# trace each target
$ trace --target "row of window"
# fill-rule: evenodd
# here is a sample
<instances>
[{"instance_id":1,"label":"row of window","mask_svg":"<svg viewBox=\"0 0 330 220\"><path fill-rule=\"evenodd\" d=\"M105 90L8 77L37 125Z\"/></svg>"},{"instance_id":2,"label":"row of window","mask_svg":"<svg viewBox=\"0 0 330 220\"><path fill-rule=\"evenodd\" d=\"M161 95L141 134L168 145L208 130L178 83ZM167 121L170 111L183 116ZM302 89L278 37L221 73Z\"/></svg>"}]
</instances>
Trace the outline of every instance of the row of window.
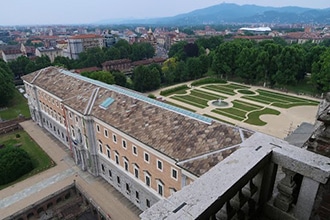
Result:
<instances>
[{"instance_id":1,"label":"row of window","mask_svg":"<svg viewBox=\"0 0 330 220\"><path fill-rule=\"evenodd\" d=\"M178 180L178 171L172 167L171 168L171 177L176 180ZM157 168L159 171L163 171L163 163L161 160L157 159ZM106 146L106 154L109 159L111 159L111 150L109 145L107 143ZM149 153L145 152L144 153L144 161L148 163L150 163L150 157ZM115 153L115 161L117 165L121 165L119 163L119 154L116 150ZM128 172L128 160L126 157L122 157L124 158L124 167ZM101 140L99 140L99 150L103 155L103 145ZM133 145L132 148L132 152L137 155L137 150L136 146Z\"/></svg>"},{"instance_id":2,"label":"row of window","mask_svg":"<svg viewBox=\"0 0 330 220\"><path fill-rule=\"evenodd\" d=\"M39 102L40 106L41 109L50 116L60 122L61 124L64 123L64 117L62 117L60 113L58 113L50 107L42 102Z\"/></svg>"},{"instance_id":3,"label":"row of window","mask_svg":"<svg viewBox=\"0 0 330 220\"><path fill-rule=\"evenodd\" d=\"M69 141L68 137L62 132L59 132L61 131L57 128L56 127L55 125L53 126L54 125L47 120L46 122L45 118L41 119L43 120L43 124L46 124L48 128L49 126L50 130L51 128L56 135L57 132L57 136L60 137L67 142Z\"/></svg>"},{"instance_id":4,"label":"row of window","mask_svg":"<svg viewBox=\"0 0 330 220\"><path fill-rule=\"evenodd\" d=\"M156 180L157 184L157 193L162 196L164 196L164 183L159 179ZM151 185L151 178L150 174L146 171L144 172L145 176L145 182L148 187L152 186ZM126 193L128 193L128 195L131 191L130 190L129 184L126 183ZM109 168L108 173L108 174L111 181L113 177L112 172ZM118 186L120 186L121 182L120 181L120 177L118 176L116 177ZM105 173L105 167L102 163L101 165L101 168L103 173ZM173 188L170 188L171 194L172 194L177 191ZM139 194L136 190L136 199L139 199ZM136 174L135 172L135 174L138 179L138 173Z\"/></svg>"},{"instance_id":5,"label":"row of window","mask_svg":"<svg viewBox=\"0 0 330 220\"><path fill-rule=\"evenodd\" d=\"M39 92L39 96L40 94L42 98L43 96L45 100L48 100L48 102L54 104L52 105L56 105L56 107L59 107L59 102L50 96L40 91Z\"/></svg>"}]
</instances>

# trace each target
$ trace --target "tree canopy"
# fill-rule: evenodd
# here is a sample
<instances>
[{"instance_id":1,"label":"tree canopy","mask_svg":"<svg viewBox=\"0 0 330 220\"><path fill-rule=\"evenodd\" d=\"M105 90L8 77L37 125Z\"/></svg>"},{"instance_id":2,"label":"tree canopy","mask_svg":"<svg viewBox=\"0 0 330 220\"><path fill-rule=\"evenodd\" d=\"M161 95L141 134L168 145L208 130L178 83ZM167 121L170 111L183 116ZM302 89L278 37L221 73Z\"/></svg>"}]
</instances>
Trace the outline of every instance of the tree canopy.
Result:
<instances>
[{"instance_id":1,"label":"tree canopy","mask_svg":"<svg viewBox=\"0 0 330 220\"><path fill-rule=\"evenodd\" d=\"M14 95L14 92L15 88L13 80L14 80L14 75L11 70L8 66L4 61L0 60L0 103L0 107L3 107L7 105Z\"/></svg>"},{"instance_id":2,"label":"tree canopy","mask_svg":"<svg viewBox=\"0 0 330 220\"><path fill-rule=\"evenodd\" d=\"M4 147L6 148L0 150L0 185L6 184L15 180L27 173L31 171L33 168L33 164L31 159L27 152L20 148L14 147Z\"/></svg>"}]
</instances>

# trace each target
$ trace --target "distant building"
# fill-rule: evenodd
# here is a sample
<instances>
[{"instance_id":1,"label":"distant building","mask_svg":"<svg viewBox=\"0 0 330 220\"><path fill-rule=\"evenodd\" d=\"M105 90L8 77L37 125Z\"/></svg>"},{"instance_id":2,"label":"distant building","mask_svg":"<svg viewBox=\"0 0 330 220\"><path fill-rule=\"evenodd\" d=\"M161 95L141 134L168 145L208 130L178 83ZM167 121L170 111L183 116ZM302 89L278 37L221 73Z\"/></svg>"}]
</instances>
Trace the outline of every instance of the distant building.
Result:
<instances>
[{"instance_id":1,"label":"distant building","mask_svg":"<svg viewBox=\"0 0 330 220\"><path fill-rule=\"evenodd\" d=\"M102 36L93 34L87 34L83 35L79 35L73 36L68 39L68 45L67 49L64 53L64 56L68 57L72 59L78 59L81 52L85 51L90 48L100 47L100 48L104 47L104 41Z\"/></svg>"},{"instance_id":2,"label":"distant building","mask_svg":"<svg viewBox=\"0 0 330 220\"><path fill-rule=\"evenodd\" d=\"M18 57L26 55L22 52L21 47L21 45L4 45L6 46L1 46L0 49L1 58L7 63L11 61L13 61L17 59Z\"/></svg>"},{"instance_id":3,"label":"distant building","mask_svg":"<svg viewBox=\"0 0 330 220\"><path fill-rule=\"evenodd\" d=\"M52 47L48 48L44 47L40 47L36 48L36 50L35 55L39 57L43 56L44 55L48 57L49 57L50 61L53 62L57 56L63 56L63 53L61 49Z\"/></svg>"}]
</instances>

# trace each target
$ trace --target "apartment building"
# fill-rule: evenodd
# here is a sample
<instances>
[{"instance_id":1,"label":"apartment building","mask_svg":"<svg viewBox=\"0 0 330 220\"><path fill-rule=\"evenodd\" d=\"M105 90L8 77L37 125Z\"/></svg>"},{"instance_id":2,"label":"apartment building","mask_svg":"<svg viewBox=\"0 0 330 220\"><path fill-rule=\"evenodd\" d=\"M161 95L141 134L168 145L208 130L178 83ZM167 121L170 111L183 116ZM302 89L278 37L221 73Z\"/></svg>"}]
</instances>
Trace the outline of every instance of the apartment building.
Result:
<instances>
[{"instance_id":1,"label":"apartment building","mask_svg":"<svg viewBox=\"0 0 330 220\"><path fill-rule=\"evenodd\" d=\"M89 34L85 34L83 35L79 35L73 36L68 39L68 46L66 51L65 52L65 56L66 56L72 59L78 59L81 52L85 51L90 48L100 47L100 48L104 47L104 39L101 35Z\"/></svg>"},{"instance_id":2,"label":"apartment building","mask_svg":"<svg viewBox=\"0 0 330 220\"><path fill-rule=\"evenodd\" d=\"M32 119L42 127L49 131L52 135L64 143L72 152L74 161L82 170L103 178L142 210L145 210L163 198L167 198L191 183L221 161L239 148L241 143L251 136L254 132L237 127L221 123L200 115L148 98L141 94L124 88L95 81L56 67L48 67L22 77L26 88Z\"/></svg>"},{"instance_id":3,"label":"apartment building","mask_svg":"<svg viewBox=\"0 0 330 220\"><path fill-rule=\"evenodd\" d=\"M35 51L36 56L40 57L44 55L45 56L49 57L50 61L53 62L54 62L54 61L57 56L61 56L63 55L62 50L62 49L51 47L45 48L47 47L37 47Z\"/></svg>"}]
</instances>

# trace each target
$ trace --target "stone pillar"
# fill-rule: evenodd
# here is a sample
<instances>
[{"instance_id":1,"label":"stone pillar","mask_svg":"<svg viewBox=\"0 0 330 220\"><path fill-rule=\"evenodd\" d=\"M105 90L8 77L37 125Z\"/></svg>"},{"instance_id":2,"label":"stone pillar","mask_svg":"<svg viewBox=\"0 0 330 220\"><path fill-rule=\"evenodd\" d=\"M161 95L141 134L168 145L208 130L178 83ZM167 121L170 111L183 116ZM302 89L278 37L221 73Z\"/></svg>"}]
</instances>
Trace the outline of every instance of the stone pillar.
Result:
<instances>
[{"instance_id":1,"label":"stone pillar","mask_svg":"<svg viewBox=\"0 0 330 220\"><path fill-rule=\"evenodd\" d=\"M293 193L296 187L296 183L294 182L293 178L295 174L294 172L285 168L282 168L283 172L285 173L285 177L280 181L277 187L279 191L279 193L276 197L274 201L274 206L278 208L283 211L288 212L290 209L294 200L293 195Z\"/></svg>"},{"instance_id":2,"label":"stone pillar","mask_svg":"<svg viewBox=\"0 0 330 220\"><path fill-rule=\"evenodd\" d=\"M304 177L302 183L295 210L295 217L300 220L309 220L312 212L312 210L319 186L319 183L307 177Z\"/></svg>"}]
</instances>

